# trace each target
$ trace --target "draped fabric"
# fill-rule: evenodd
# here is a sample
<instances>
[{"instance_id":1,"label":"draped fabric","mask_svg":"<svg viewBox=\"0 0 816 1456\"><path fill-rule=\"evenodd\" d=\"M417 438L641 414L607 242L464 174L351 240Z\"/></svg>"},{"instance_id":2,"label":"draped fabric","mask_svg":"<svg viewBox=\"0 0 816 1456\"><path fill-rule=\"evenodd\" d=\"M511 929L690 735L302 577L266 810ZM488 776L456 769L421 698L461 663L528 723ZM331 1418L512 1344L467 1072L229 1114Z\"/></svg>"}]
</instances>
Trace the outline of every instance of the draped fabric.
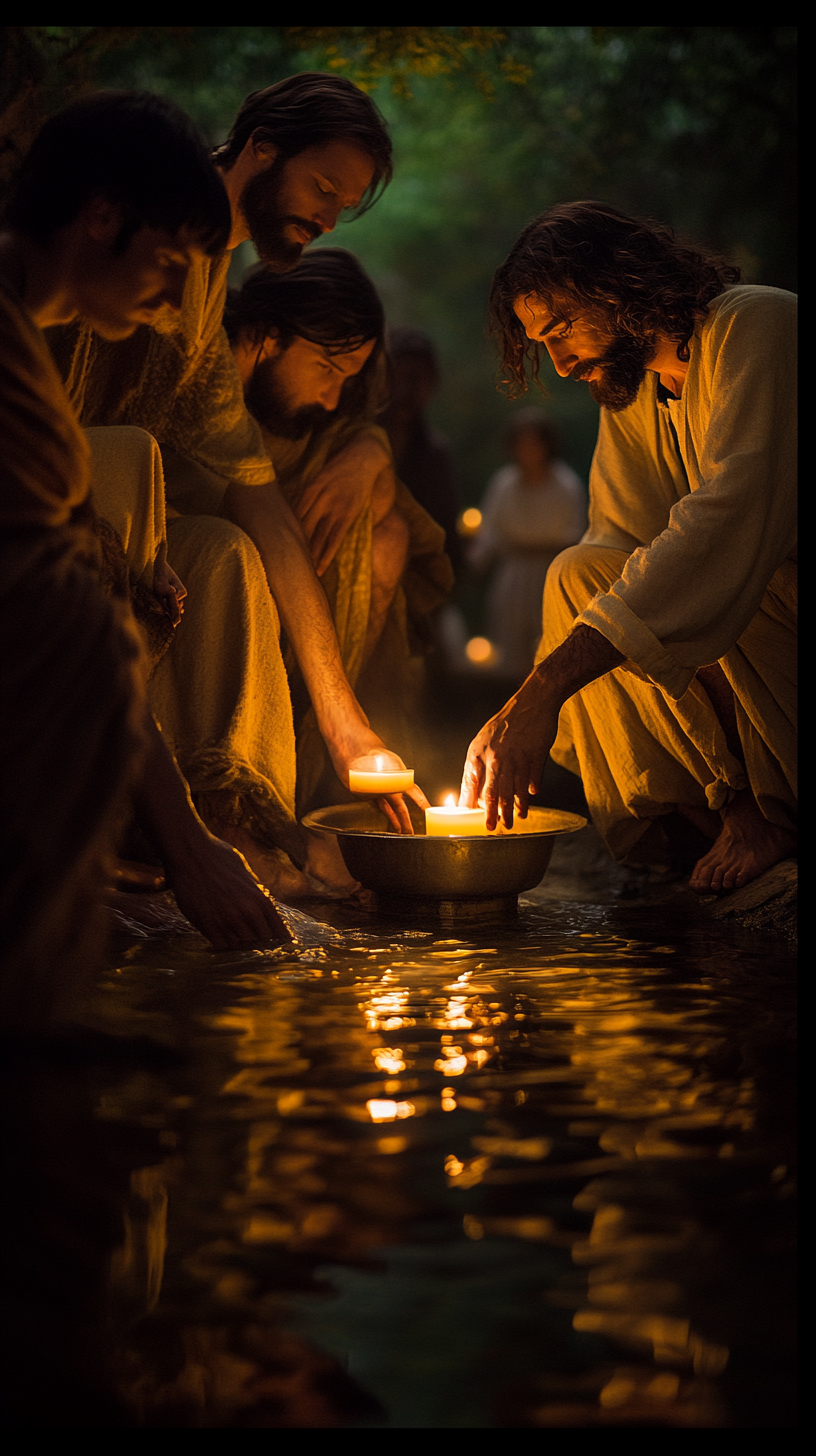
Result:
<instances>
[{"instance_id":1,"label":"draped fabric","mask_svg":"<svg viewBox=\"0 0 816 1456\"><path fill-rule=\"evenodd\" d=\"M257 424L246 409L241 383L222 323L231 253L224 253L214 258L198 256L189 271L181 313L138 328L130 338L113 342L104 340L84 322L47 329L47 338L76 411L85 426L130 425L140 427L180 455L214 473L219 478L221 495L229 482L247 485L262 484L274 478L274 469L264 449Z\"/></svg>"},{"instance_id":2,"label":"draped fabric","mask_svg":"<svg viewBox=\"0 0 816 1456\"><path fill-rule=\"evenodd\" d=\"M729 290L711 303L709 316L692 341L688 371L681 398L660 404L657 375L649 370L634 405L616 414L603 410L590 479L590 524L585 543L625 550L629 555L617 582L587 605L579 620L598 629L651 678L677 699L686 691L698 667L723 659L746 629L777 570L790 571L796 558L797 473L796 468L796 297L782 290L746 285Z\"/></svg>"},{"instance_id":3,"label":"draped fabric","mask_svg":"<svg viewBox=\"0 0 816 1456\"><path fill-rule=\"evenodd\" d=\"M375 730L408 761L412 756L412 719L415 713L419 662L432 643L432 618L453 585L453 571L444 550L444 531L415 500L406 487L397 478L395 506L410 530L408 562L373 657L362 671L371 597L371 548L373 521L371 507L364 507L343 538L335 558L321 580L330 605L345 672ZM340 417L317 435L293 442L273 435L263 428L264 441L276 466L279 487L292 508L330 460L354 440L369 434L391 454L386 432L375 424ZM328 757L291 652L287 660L295 707L297 743L298 804L300 813L312 805L319 785L328 771ZM336 798L340 790L336 780L330 789Z\"/></svg>"},{"instance_id":4,"label":"draped fabric","mask_svg":"<svg viewBox=\"0 0 816 1456\"><path fill-rule=\"evenodd\" d=\"M123 546L131 583L147 594L157 562L167 554L188 591L183 617L153 672L149 688L151 705L197 805L207 823L244 826L265 843L276 845L294 825L295 787L295 749L288 681L281 653L279 620L258 552L243 530L213 515L165 516L165 486L162 457L155 439L133 426L88 429L92 455L92 487L97 509L114 527ZM213 477L190 463L180 462L191 484L205 493Z\"/></svg>"},{"instance_id":5,"label":"draped fabric","mask_svg":"<svg viewBox=\"0 0 816 1456\"><path fill-rule=\"evenodd\" d=\"M707 321L694 341L682 398L661 404L655 376L649 372L634 405L617 415L603 414L590 485L590 526L581 543L558 556L547 574L539 661L563 641L576 622L598 629L626 656L625 664L576 693L562 708L553 758L581 776L594 820L616 858L630 854L653 820L681 805L718 810L749 784L766 819L788 828L796 824L796 747L797 644L794 297L779 290L736 287L714 301ZM733 690L744 766L727 750L724 733L694 672L718 661Z\"/></svg>"}]
</instances>

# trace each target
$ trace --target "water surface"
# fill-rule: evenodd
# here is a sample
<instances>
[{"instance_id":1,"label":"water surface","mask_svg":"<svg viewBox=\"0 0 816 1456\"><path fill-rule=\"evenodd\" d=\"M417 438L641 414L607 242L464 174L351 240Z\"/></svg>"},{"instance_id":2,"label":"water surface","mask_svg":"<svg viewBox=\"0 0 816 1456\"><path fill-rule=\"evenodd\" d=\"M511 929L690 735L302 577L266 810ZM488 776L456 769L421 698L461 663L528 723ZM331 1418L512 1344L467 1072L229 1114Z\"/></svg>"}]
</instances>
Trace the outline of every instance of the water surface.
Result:
<instances>
[{"instance_id":1,"label":"water surface","mask_svg":"<svg viewBox=\"0 0 816 1456\"><path fill-rule=\"evenodd\" d=\"M127 943L101 987L95 1023L114 1034L70 1051L19 1057L6 1073L8 1259L13 1267L6 1319L14 1424L174 1427L754 1427L790 1425L792 1226L791 1124L792 964L779 943L705 922L685 897L655 906L524 905L517 925L449 931L353 915L306 948L216 955L197 937Z\"/></svg>"}]
</instances>

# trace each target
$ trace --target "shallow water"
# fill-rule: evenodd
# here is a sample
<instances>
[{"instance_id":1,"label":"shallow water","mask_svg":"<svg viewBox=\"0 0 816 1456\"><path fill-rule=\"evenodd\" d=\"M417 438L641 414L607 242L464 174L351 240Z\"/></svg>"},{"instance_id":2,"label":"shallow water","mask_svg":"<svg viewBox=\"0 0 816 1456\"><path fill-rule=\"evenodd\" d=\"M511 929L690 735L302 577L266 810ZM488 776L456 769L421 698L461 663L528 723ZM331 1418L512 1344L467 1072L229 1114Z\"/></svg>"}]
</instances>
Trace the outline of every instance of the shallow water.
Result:
<instances>
[{"instance_id":1,"label":"shallow water","mask_svg":"<svg viewBox=\"0 0 816 1456\"><path fill-rule=\"evenodd\" d=\"M21 1054L5 1073L8 1298L5 1315L12 1425L189 1427L775 1427L792 1425L792 962L777 943L708 924L683 897L660 906L523 905L517 925L462 930L410 927L336 910L334 931L307 930L301 950L215 955L196 937L128 943L103 983L94 1022L105 1034L59 1052Z\"/></svg>"}]
</instances>

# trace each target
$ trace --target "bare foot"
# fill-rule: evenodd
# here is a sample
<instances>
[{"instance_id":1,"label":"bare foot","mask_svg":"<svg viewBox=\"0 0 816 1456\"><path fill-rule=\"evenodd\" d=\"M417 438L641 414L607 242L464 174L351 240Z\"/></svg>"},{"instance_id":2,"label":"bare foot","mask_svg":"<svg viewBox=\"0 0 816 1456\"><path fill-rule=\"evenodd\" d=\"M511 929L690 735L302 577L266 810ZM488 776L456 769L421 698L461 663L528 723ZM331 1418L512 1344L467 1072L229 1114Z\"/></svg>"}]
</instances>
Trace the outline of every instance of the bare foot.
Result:
<instances>
[{"instance_id":1,"label":"bare foot","mask_svg":"<svg viewBox=\"0 0 816 1456\"><path fill-rule=\"evenodd\" d=\"M257 877L271 894L285 901L307 897L316 893L310 886L308 877L294 865L284 851L261 844L246 830L237 826L219 826L214 832L217 836L237 849L244 857Z\"/></svg>"},{"instance_id":2,"label":"bare foot","mask_svg":"<svg viewBox=\"0 0 816 1456\"><path fill-rule=\"evenodd\" d=\"M360 891L360 885L350 874L343 859L336 835L310 830L307 836L307 858L305 868L307 874L316 887L312 892L334 898L350 897Z\"/></svg>"},{"instance_id":3,"label":"bare foot","mask_svg":"<svg viewBox=\"0 0 816 1456\"><path fill-rule=\"evenodd\" d=\"M708 893L739 888L749 883L777 863L795 853L797 841L794 833L764 818L750 789L739 792L723 812L722 828L710 851L696 864L690 880L690 887L699 893Z\"/></svg>"}]
</instances>

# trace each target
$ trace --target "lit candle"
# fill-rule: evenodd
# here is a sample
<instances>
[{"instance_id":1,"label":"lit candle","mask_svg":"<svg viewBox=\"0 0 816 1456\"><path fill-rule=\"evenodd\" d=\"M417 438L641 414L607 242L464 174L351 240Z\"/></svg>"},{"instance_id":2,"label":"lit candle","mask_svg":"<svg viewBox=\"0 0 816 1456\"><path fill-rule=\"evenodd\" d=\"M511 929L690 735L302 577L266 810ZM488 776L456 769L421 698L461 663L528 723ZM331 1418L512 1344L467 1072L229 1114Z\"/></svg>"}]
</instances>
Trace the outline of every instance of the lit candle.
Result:
<instances>
[{"instance_id":1,"label":"lit candle","mask_svg":"<svg viewBox=\"0 0 816 1456\"><path fill-rule=\"evenodd\" d=\"M478 835L486 835L486 816L484 807L472 809L458 806L452 794L447 797L444 805L427 808L425 812L426 818L426 834L431 836Z\"/></svg>"},{"instance_id":2,"label":"lit candle","mask_svg":"<svg viewBox=\"0 0 816 1456\"><path fill-rule=\"evenodd\" d=\"M352 792L368 795L384 795L406 791L414 784L414 770L406 769L395 755L372 754L358 758L349 771L349 785Z\"/></svg>"}]
</instances>

